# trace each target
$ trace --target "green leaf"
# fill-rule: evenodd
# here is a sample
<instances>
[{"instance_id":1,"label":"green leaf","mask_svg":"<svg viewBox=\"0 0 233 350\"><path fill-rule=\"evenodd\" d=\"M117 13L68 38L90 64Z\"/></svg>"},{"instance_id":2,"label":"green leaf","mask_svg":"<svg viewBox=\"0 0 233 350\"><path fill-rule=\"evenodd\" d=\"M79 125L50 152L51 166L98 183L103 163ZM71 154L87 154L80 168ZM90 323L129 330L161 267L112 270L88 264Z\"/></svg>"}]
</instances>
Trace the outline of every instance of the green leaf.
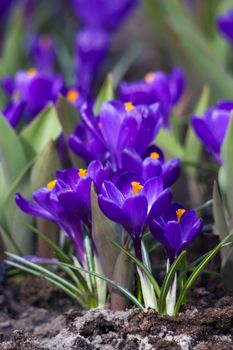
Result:
<instances>
[{"instance_id":1,"label":"green leaf","mask_svg":"<svg viewBox=\"0 0 233 350\"><path fill-rule=\"evenodd\" d=\"M203 82L207 81L211 87L214 97L219 98L220 94L224 98L232 98L231 90L233 85L233 79L225 67L225 59L224 55L219 57L216 55L214 43L204 37L199 25L195 24L193 16L182 3L176 0L172 0L168 1L160 1L165 13L164 17L166 20L166 28L170 28L168 39L176 37L179 43L179 47L187 57L198 75L201 71L201 77ZM170 30L174 31L172 37L171 35Z\"/></svg>"},{"instance_id":2,"label":"green leaf","mask_svg":"<svg viewBox=\"0 0 233 350\"><path fill-rule=\"evenodd\" d=\"M230 234L213 249L199 264L194 270L187 280L181 292L175 307L174 316L176 316L177 315L179 311L181 306L186 298L189 291L192 287L195 282L206 266L220 250L223 246L229 239L232 235L233 234Z\"/></svg>"},{"instance_id":3,"label":"green leaf","mask_svg":"<svg viewBox=\"0 0 233 350\"><path fill-rule=\"evenodd\" d=\"M14 266L17 266L12 264L17 263L19 268L23 270L24 270L24 267L29 268L37 273L42 277L46 279L48 279L49 278L52 283L58 283L60 287L62 286L73 293L78 301L82 306L85 306L82 301L78 296L81 292L72 284L70 282L51 271L37 264L31 262L14 254L7 252L6 251L6 255L13 259L13 262L9 260L6 260L7 264Z\"/></svg>"},{"instance_id":4,"label":"green leaf","mask_svg":"<svg viewBox=\"0 0 233 350\"><path fill-rule=\"evenodd\" d=\"M216 232L219 236L222 241L226 236L230 235L229 234L229 230L228 228L224 210L224 207L220 192L216 181L214 182L213 193L213 212L216 229Z\"/></svg>"},{"instance_id":5,"label":"green leaf","mask_svg":"<svg viewBox=\"0 0 233 350\"><path fill-rule=\"evenodd\" d=\"M70 134L74 131L75 126L79 123L80 123L80 115L78 109L71 104L63 95L59 95L56 105L58 116L64 131L66 137L68 138Z\"/></svg>"},{"instance_id":6,"label":"green leaf","mask_svg":"<svg viewBox=\"0 0 233 350\"><path fill-rule=\"evenodd\" d=\"M22 7L18 6L15 8L15 12L11 13L13 14L6 32L4 36L5 40L3 49L2 51L3 53L1 61L1 73L0 71L1 76L6 75L12 75L19 69L20 65L20 58L22 52L23 42L24 32L23 34L24 29L23 22L24 21L23 17L24 15Z\"/></svg>"},{"instance_id":7,"label":"green leaf","mask_svg":"<svg viewBox=\"0 0 233 350\"><path fill-rule=\"evenodd\" d=\"M160 313L164 313L165 312L166 304L166 300L167 294L168 292L175 275L176 272L179 268L183 260L186 255L186 251L182 251L180 254L173 263L170 268L163 281L163 283L161 289L161 293L159 301L159 311Z\"/></svg>"},{"instance_id":8,"label":"green leaf","mask_svg":"<svg viewBox=\"0 0 233 350\"><path fill-rule=\"evenodd\" d=\"M199 163L201 154L202 145L193 130L191 125L189 125L185 140L184 148L183 161L187 162L190 161L195 163ZM207 107L208 107L210 91L208 86L204 86L202 92L202 93L197 106L194 113L195 115L202 116ZM197 172L197 169L192 167L188 167L187 170L190 174L195 176Z\"/></svg>"},{"instance_id":9,"label":"green leaf","mask_svg":"<svg viewBox=\"0 0 233 350\"><path fill-rule=\"evenodd\" d=\"M71 104L64 96L60 95L59 96L56 104L56 108L58 116L64 132L66 140L68 141L68 139L71 133L73 133L75 128L77 124L81 123L80 116L78 109ZM68 147L69 154L71 159L74 166L78 168L85 168L85 164L84 160L79 157L72 152Z\"/></svg>"},{"instance_id":10,"label":"green leaf","mask_svg":"<svg viewBox=\"0 0 233 350\"><path fill-rule=\"evenodd\" d=\"M215 181L213 192L213 210L216 229L216 233L218 234L221 240L225 239L229 234L229 230L226 219L225 214L224 206L218 186ZM233 246L229 246L226 248L221 250L221 274L224 286L228 291L233 291L233 282L232 278L233 270Z\"/></svg>"},{"instance_id":11,"label":"green leaf","mask_svg":"<svg viewBox=\"0 0 233 350\"><path fill-rule=\"evenodd\" d=\"M67 264L62 263L62 265L64 265L76 270L82 271L86 273L94 276L101 279L112 286L113 287L117 289L130 300L138 307L143 310L144 310L143 306L135 297L132 293L131 293L125 288L120 285L114 281L108 278L93 272L88 271L84 269L80 268Z\"/></svg>"},{"instance_id":12,"label":"green leaf","mask_svg":"<svg viewBox=\"0 0 233 350\"><path fill-rule=\"evenodd\" d=\"M148 279L152 285L157 296L160 297L160 288L158 284L154 278L152 274L144 264L131 253L126 249L113 240L112 242L113 244L117 246L120 250L124 251L125 254L129 256L134 263L145 273L148 278Z\"/></svg>"},{"instance_id":13,"label":"green leaf","mask_svg":"<svg viewBox=\"0 0 233 350\"><path fill-rule=\"evenodd\" d=\"M113 280L128 290L132 290L133 280L133 275L134 271L130 258L122 251L121 251L118 256L114 268ZM127 300L124 295L119 295L119 294L118 290L114 289L112 289L110 295L111 305L111 309L114 310L124 310L127 306Z\"/></svg>"},{"instance_id":14,"label":"green leaf","mask_svg":"<svg viewBox=\"0 0 233 350\"><path fill-rule=\"evenodd\" d=\"M113 80L111 73L110 75L109 73L97 97L96 102L94 108L94 114L97 115L98 115L101 105L104 102L106 102L114 99Z\"/></svg>"},{"instance_id":15,"label":"green leaf","mask_svg":"<svg viewBox=\"0 0 233 350\"><path fill-rule=\"evenodd\" d=\"M56 150L54 142L50 140L41 152L36 159L35 163L32 168L30 176L30 179L32 187L32 192L40 187L44 187L49 181L53 180L56 175L56 173L57 169L61 168L61 164L59 159L57 150Z\"/></svg>"},{"instance_id":16,"label":"green leaf","mask_svg":"<svg viewBox=\"0 0 233 350\"><path fill-rule=\"evenodd\" d=\"M86 305L80 297L78 297L79 291L76 287L74 291L74 289L72 285L64 279L62 278L57 278L57 275L46 269L42 267L32 263L28 264L28 260L20 258L16 255L5 253L9 256L14 259L14 261L8 260L6 260L6 263L11 266L15 267L25 272L29 273L38 277L41 277L53 284L62 290L68 295L74 299L81 305L82 305L85 309Z\"/></svg>"},{"instance_id":17,"label":"green leaf","mask_svg":"<svg viewBox=\"0 0 233 350\"><path fill-rule=\"evenodd\" d=\"M223 164L222 164L224 175L226 182L226 190L227 190L225 194L227 199L228 207L230 211L231 216L233 217L233 164L232 160L233 150L233 114L232 114L223 144L221 149L221 153Z\"/></svg>"},{"instance_id":18,"label":"green leaf","mask_svg":"<svg viewBox=\"0 0 233 350\"><path fill-rule=\"evenodd\" d=\"M0 115L0 162L4 176L4 182L7 187L10 186L18 175L23 169L27 163L24 151L20 141L14 130L8 123L4 117Z\"/></svg>"},{"instance_id":19,"label":"green leaf","mask_svg":"<svg viewBox=\"0 0 233 350\"><path fill-rule=\"evenodd\" d=\"M50 140L55 141L62 131L61 125L58 119L57 114L55 108L51 105L50 105L42 111L39 116L36 117L28 126L24 128L20 134L20 138L22 142L28 159L30 160L41 152Z\"/></svg>"},{"instance_id":20,"label":"green leaf","mask_svg":"<svg viewBox=\"0 0 233 350\"><path fill-rule=\"evenodd\" d=\"M97 196L94 189L94 185L92 183L91 192L91 201L92 223L92 237L96 247L97 251L98 258L100 261L103 270L105 274L108 278L112 278L113 276L116 261L119 253L115 246L111 243L111 239L113 240L117 239L117 233L116 231L117 225L111 221L103 214L98 205Z\"/></svg>"},{"instance_id":21,"label":"green leaf","mask_svg":"<svg viewBox=\"0 0 233 350\"><path fill-rule=\"evenodd\" d=\"M183 150L181 146L176 140L174 136L171 132L164 129L160 129L160 131L155 140L156 145L160 147L164 152L165 153L167 158L177 157L182 158L183 156Z\"/></svg>"},{"instance_id":22,"label":"green leaf","mask_svg":"<svg viewBox=\"0 0 233 350\"><path fill-rule=\"evenodd\" d=\"M136 43L127 49L120 59L113 68L112 70L113 82L114 87L116 88L122 79L129 69L133 64L143 53L144 48L142 44L140 43Z\"/></svg>"}]
</instances>

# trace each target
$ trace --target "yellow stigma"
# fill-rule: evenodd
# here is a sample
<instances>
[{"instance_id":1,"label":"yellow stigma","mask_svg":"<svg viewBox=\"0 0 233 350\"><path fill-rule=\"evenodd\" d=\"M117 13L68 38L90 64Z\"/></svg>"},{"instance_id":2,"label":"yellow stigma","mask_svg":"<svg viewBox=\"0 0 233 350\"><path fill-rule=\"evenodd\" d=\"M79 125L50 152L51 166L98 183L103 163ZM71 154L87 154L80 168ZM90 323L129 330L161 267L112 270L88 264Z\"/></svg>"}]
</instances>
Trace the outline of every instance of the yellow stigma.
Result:
<instances>
[{"instance_id":1,"label":"yellow stigma","mask_svg":"<svg viewBox=\"0 0 233 350\"><path fill-rule=\"evenodd\" d=\"M67 100L72 103L74 103L79 96L79 91L76 89L71 89L67 92L66 96Z\"/></svg>"},{"instance_id":2,"label":"yellow stigma","mask_svg":"<svg viewBox=\"0 0 233 350\"><path fill-rule=\"evenodd\" d=\"M150 155L150 157L155 159L159 159L160 157L159 153L155 152L151 152Z\"/></svg>"},{"instance_id":3,"label":"yellow stigma","mask_svg":"<svg viewBox=\"0 0 233 350\"><path fill-rule=\"evenodd\" d=\"M78 174L80 178L85 177L87 174L87 169L80 168Z\"/></svg>"},{"instance_id":4,"label":"yellow stigma","mask_svg":"<svg viewBox=\"0 0 233 350\"><path fill-rule=\"evenodd\" d=\"M54 186L55 187L57 180L56 179L51 181L47 184L47 188L51 190L53 190Z\"/></svg>"},{"instance_id":5,"label":"yellow stigma","mask_svg":"<svg viewBox=\"0 0 233 350\"><path fill-rule=\"evenodd\" d=\"M131 181L131 185L134 193L136 196L141 191L143 187L139 182L133 181L132 183Z\"/></svg>"},{"instance_id":6,"label":"yellow stigma","mask_svg":"<svg viewBox=\"0 0 233 350\"><path fill-rule=\"evenodd\" d=\"M36 69L32 67L33 68L29 68L27 71L27 74L29 77L33 77L37 74L37 70Z\"/></svg>"},{"instance_id":7,"label":"yellow stigma","mask_svg":"<svg viewBox=\"0 0 233 350\"><path fill-rule=\"evenodd\" d=\"M144 80L148 83L149 83L153 82L154 78L154 73L152 72L147 73L144 77Z\"/></svg>"},{"instance_id":8,"label":"yellow stigma","mask_svg":"<svg viewBox=\"0 0 233 350\"><path fill-rule=\"evenodd\" d=\"M126 102L125 104L124 102L125 110L128 112L135 108L135 106L131 103L133 102Z\"/></svg>"},{"instance_id":9,"label":"yellow stigma","mask_svg":"<svg viewBox=\"0 0 233 350\"><path fill-rule=\"evenodd\" d=\"M186 211L185 209L178 209L177 211L176 209L177 221L180 222L181 218Z\"/></svg>"}]
</instances>

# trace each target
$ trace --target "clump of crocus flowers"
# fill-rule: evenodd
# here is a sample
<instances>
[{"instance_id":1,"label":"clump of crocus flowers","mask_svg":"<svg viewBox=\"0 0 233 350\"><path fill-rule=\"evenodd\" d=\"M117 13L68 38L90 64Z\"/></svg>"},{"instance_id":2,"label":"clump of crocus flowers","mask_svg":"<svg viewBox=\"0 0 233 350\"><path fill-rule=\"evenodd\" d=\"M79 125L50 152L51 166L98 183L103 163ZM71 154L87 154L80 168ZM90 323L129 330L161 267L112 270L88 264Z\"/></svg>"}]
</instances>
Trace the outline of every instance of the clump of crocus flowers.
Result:
<instances>
[{"instance_id":1,"label":"clump of crocus flowers","mask_svg":"<svg viewBox=\"0 0 233 350\"><path fill-rule=\"evenodd\" d=\"M40 217L56 222L63 235L69 239L74 248L75 267L93 276L104 279L109 283L113 283L114 274L105 273L108 269L104 264L103 251L98 241L97 226L109 229L111 233L105 232L104 241L112 239L116 242L108 242L108 247L112 245L112 268L119 263L115 249L115 243L120 244L127 254L135 254L144 303L144 307L154 307L157 311L164 301L159 301L159 288L154 288L145 266L147 254L143 238L150 231L153 238L162 244L167 255L167 271L182 255L186 246L190 244L201 231L202 221L193 210L186 210L181 203L172 203L172 192L170 187L176 182L180 173L180 158L173 158L167 161L161 149L155 145L157 135L162 127L169 127L169 117L172 107L182 94L184 84L181 72L177 68L170 77L160 73L151 73L149 82L135 83L136 95L129 95L130 100L126 102L127 91L133 88L122 84L120 90L121 100L102 103L98 115L94 115L93 104L83 103L80 109L81 121L69 139L70 148L86 162L86 168L58 170L55 179L33 193L33 202L23 198L20 194L16 194L16 204L27 214ZM177 270L171 280L169 289L166 293L166 313L175 314L175 292L177 285ZM91 270L88 256L91 252L94 263ZM169 99L170 103L168 111L164 107L165 99ZM136 101L136 97L140 95L140 89L142 89L142 98ZM132 299L137 305L141 305L130 293ZM86 238L90 244L87 251ZM96 265L101 275L97 274ZM127 294L126 289L121 289Z\"/></svg>"}]
</instances>

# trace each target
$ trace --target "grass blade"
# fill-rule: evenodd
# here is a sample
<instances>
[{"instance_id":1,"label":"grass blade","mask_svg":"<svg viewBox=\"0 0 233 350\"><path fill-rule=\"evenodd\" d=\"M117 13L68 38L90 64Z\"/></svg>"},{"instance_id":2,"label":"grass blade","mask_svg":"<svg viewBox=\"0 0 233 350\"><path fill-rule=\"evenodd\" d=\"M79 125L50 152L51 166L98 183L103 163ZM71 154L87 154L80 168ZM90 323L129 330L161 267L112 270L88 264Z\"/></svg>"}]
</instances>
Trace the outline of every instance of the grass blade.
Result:
<instances>
[{"instance_id":1,"label":"grass blade","mask_svg":"<svg viewBox=\"0 0 233 350\"><path fill-rule=\"evenodd\" d=\"M191 288L200 274L211 260L219 251L227 241L232 235L233 234L230 234L213 249L200 263L194 270L187 280L181 293L176 304L175 309L174 315L175 317L178 313L183 302L187 296L188 293Z\"/></svg>"},{"instance_id":2,"label":"grass blade","mask_svg":"<svg viewBox=\"0 0 233 350\"><path fill-rule=\"evenodd\" d=\"M91 272L84 269L73 266L69 264L63 263L58 264L61 265L67 266L73 269L81 271L94 276L101 279L112 286L117 289L124 295L128 298L138 307L143 310L144 310L144 308L142 304L138 301L136 297L125 288L123 287L119 284L113 281L106 277L100 275L94 272Z\"/></svg>"},{"instance_id":3,"label":"grass blade","mask_svg":"<svg viewBox=\"0 0 233 350\"><path fill-rule=\"evenodd\" d=\"M169 288L177 270L178 270L180 264L186 256L186 251L182 251L175 261L174 261L164 279L161 289L160 301L159 306L159 312L162 313L164 312L166 305L166 299Z\"/></svg>"},{"instance_id":4,"label":"grass blade","mask_svg":"<svg viewBox=\"0 0 233 350\"><path fill-rule=\"evenodd\" d=\"M145 273L153 287L157 296L160 297L160 288L156 280L155 280L153 276L147 267L138 259L131 253L126 249L117 243L118 242L112 241L112 243L127 254L141 270Z\"/></svg>"}]
</instances>

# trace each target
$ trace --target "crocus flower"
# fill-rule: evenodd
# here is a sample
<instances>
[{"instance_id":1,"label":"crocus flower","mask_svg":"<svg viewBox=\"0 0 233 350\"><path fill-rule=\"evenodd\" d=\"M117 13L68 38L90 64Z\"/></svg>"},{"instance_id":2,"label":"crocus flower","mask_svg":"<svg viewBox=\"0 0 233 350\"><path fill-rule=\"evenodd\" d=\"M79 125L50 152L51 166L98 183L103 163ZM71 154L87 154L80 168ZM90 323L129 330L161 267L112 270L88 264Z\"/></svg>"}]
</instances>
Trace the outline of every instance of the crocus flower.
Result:
<instances>
[{"instance_id":1,"label":"crocus flower","mask_svg":"<svg viewBox=\"0 0 233 350\"><path fill-rule=\"evenodd\" d=\"M81 156L85 155L86 159L93 154L99 153L101 160L109 160L112 166L113 171L121 170L123 166L122 157L125 150L132 147L140 156L152 142L160 129L162 121L159 108L159 104L154 104L150 106L135 106L131 103L124 103L117 101L103 103L100 110L98 118L94 117L89 107L83 107L81 110L81 117L85 128L76 127L75 135L71 136L69 143L74 152Z\"/></svg>"},{"instance_id":2,"label":"crocus flower","mask_svg":"<svg viewBox=\"0 0 233 350\"><path fill-rule=\"evenodd\" d=\"M41 73L48 75L49 75L53 74L55 63L55 48L53 38L48 35L42 35L33 39L31 50L31 54L35 65Z\"/></svg>"},{"instance_id":3,"label":"crocus flower","mask_svg":"<svg viewBox=\"0 0 233 350\"><path fill-rule=\"evenodd\" d=\"M159 147L153 145L149 147L145 151L141 156L132 149L127 149L123 152L122 159L123 169L128 171L133 172L141 176L144 181L156 176L162 176L164 188L170 187L178 178L180 174L180 158L173 158L166 162L164 155L162 151Z\"/></svg>"},{"instance_id":4,"label":"crocus flower","mask_svg":"<svg viewBox=\"0 0 233 350\"><path fill-rule=\"evenodd\" d=\"M121 100L125 102L130 101L135 105L142 104L149 105L159 101L163 117L163 123L165 127L169 127L169 116L171 111L174 106L179 100L183 93L184 89L185 81L184 76L182 72L179 68L174 68L170 76L164 73L159 71L155 72L151 72L145 75L144 80L139 81L131 83L122 82L119 87L119 96Z\"/></svg>"},{"instance_id":5,"label":"crocus flower","mask_svg":"<svg viewBox=\"0 0 233 350\"><path fill-rule=\"evenodd\" d=\"M233 9L229 9L223 14L218 17L217 18L217 27L219 31L227 41L228 40L232 45L233 41Z\"/></svg>"},{"instance_id":6,"label":"crocus flower","mask_svg":"<svg viewBox=\"0 0 233 350\"><path fill-rule=\"evenodd\" d=\"M191 210L185 210L181 204L177 203L172 203L168 208L164 215L158 218L152 220L150 224L150 229L152 234L155 239L161 242L165 249L167 253L169 259L171 264L175 260L182 250L184 250L188 244L190 244L193 240L200 232L202 228L202 219L198 219L195 211Z\"/></svg>"},{"instance_id":7,"label":"crocus flower","mask_svg":"<svg viewBox=\"0 0 233 350\"><path fill-rule=\"evenodd\" d=\"M86 96L90 95L93 84L96 79L96 74L100 69L103 62L108 52L109 44L109 35L104 31L100 29L96 29L84 28L78 34L76 39L75 50L75 67L76 71L77 85L80 89L81 93Z\"/></svg>"},{"instance_id":8,"label":"crocus flower","mask_svg":"<svg viewBox=\"0 0 233 350\"><path fill-rule=\"evenodd\" d=\"M122 22L131 11L138 3L138 0L90 0L73 0L73 6L78 16L81 20L85 26L96 28L100 28L108 31L112 31L116 29Z\"/></svg>"},{"instance_id":9,"label":"crocus flower","mask_svg":"<svg viewBox=\"0 0 233 350\"><path fill-rule=\"evenodd\" d=\"M14 81L10 81L9 77L3 81L2 85L8 95L11 95L11 102L4 108L3 113L6 118L13 127L16 127L22 118L25 117L26 122L30 122L49 102L55 102L58 94L61 90L63 86L63 82L60 76L52 76L43 74L32 68L27 71L19 71L16 75Z\"/></svg>"},{"instance_id":10,"label":"crocus flower","mask_svg":"<svg viewBox=\"0 0 233 350\"><path fill-rule=\"evenodd\" d=\"M203 118L195 116L192 117L192 126L199 139L202 141L206 148L215 158L220 165L221 163L221 157L220 153L221 149L230 119L233 108L233 102L229 101L222 101L216 105L216 107L211 108L207 109L205 113Z\"/></svg>"},{"instance_id":11,"label":"crocus flower","mask_svg":"<svg viewBox=\"0 0 233 350\"><path fill-rule=\"evenodd\" d=\"M135 253L140 260L141 258L141 239L147 224L154 216L158 217L163 214L170 203L171 199L171 193L169 189L163 190L163 183L161 177L154 177L144 182L140 177L127 173L121 176L115 185L109 181L104 181L102 187L102 191L98 198L99 207L109 219L122 225L125 229L132 237L135 249Z\"/></svg>"},{"instance_id":12,"label":"crocus flower","mask_svg":"<svg viewBox=\"0 0 233 350\"><path fill-rule=\"evenodd\" d=\"M25 200L20 194L16 194L16 202L20 209L27 214L44 218L55 222L67 235L78 252L78 255L82 262L84 258L83 235L83 222L90 227L91 225L91 205L90 194L92 181L93 181L97 191L100 189L103 181L111 178L111 174L109 165L104 166L98 161L94 161L89 165L88 169L76 169L58 170L56 178L48 183L46 187L42 187L33 193L33 201Z\"/></svg>"}]
</instances>

